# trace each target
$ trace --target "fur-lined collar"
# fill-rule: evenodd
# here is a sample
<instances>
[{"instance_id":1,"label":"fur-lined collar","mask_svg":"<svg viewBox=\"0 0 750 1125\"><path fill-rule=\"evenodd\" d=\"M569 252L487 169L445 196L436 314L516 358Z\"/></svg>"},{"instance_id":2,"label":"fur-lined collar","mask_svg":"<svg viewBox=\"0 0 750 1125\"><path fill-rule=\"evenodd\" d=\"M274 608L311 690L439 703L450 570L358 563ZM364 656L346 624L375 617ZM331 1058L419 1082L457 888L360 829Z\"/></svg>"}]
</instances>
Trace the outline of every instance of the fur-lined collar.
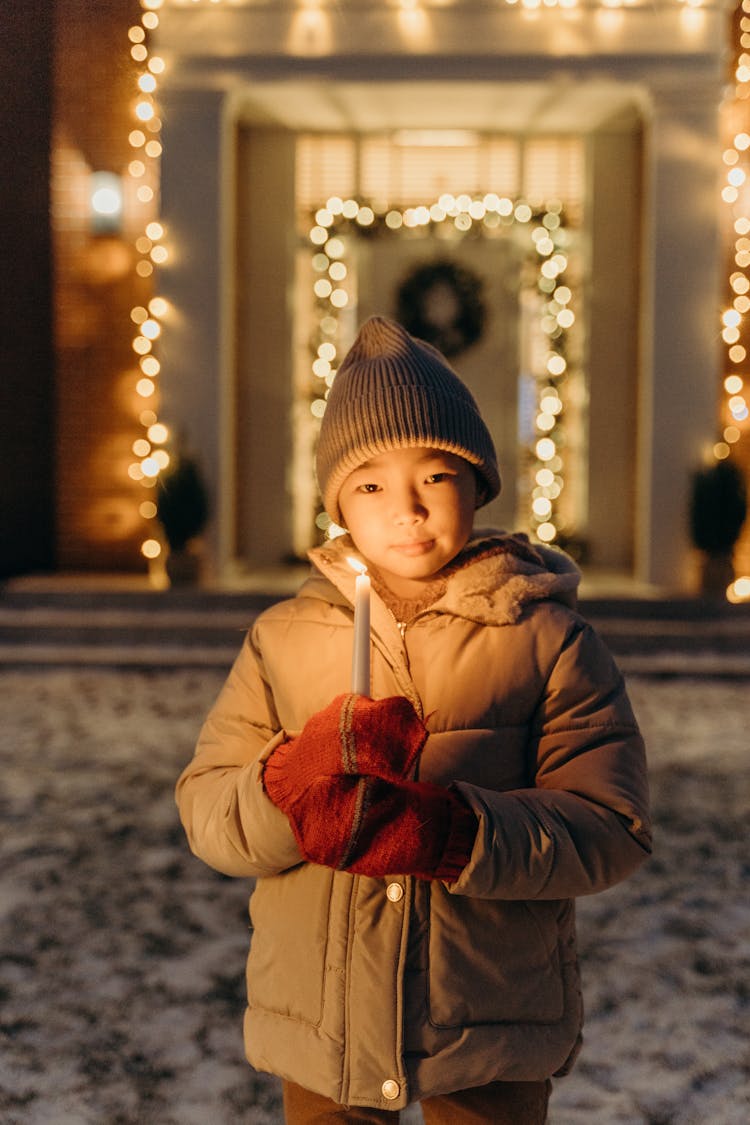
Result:
<instances>
[{"instance_id":1,"label":"fur-lined collar","mask_svg":"<svg viewBox=\"0 0 750 1125\"><path fill-rule=\"evenodd\" d=\"M575 608L580 572L570 557L556 549L530 544L525 535L486 530L477 531L459 556L444 572L445 587L427 612L444 612L486 625L507 625L517 621L524 606L533 601L552 599ZM310 559L317 571L332 583L348 603L353 603L355 574L345 558L358 552L348 534L309 552ZM300 591L301 595L331 600L330 585L323 583L314 571Z\"/></svg>"}]
</instances>

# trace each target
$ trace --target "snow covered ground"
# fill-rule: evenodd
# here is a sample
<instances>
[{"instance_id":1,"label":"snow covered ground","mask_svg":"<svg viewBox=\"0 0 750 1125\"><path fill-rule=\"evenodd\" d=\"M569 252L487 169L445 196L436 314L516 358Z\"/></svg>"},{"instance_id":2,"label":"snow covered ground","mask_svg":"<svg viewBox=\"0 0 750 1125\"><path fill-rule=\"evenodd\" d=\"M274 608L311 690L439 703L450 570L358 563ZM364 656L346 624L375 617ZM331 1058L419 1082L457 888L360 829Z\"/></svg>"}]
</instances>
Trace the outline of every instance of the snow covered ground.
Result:
<instances>
[{"instance_id":1,"label":"snow covered ground","mask_svg":"<svg viewBox=\"0 0 750 1125\"><path fill-rule=\"evenodd\" d=\"M247 941L247 884L215 875L188 854L171 796L176 775L191 753L198 727L224 676L216 670L49 669L0 670L0 808L3 826L0 847L0 1119L7 1125L262 1125L281 1122L277 1082L246 1067L242 1052L243 972ZM748 824L750 805L750 680L653 679L630 677L630 691L649 744L656 825L655 857L629 883L579 904L579 924L588 1019L584 1049L575 1073L555 1085L551 1125L744 1125L750 1118L750 867Z\"/></svg>"}]
</instances>

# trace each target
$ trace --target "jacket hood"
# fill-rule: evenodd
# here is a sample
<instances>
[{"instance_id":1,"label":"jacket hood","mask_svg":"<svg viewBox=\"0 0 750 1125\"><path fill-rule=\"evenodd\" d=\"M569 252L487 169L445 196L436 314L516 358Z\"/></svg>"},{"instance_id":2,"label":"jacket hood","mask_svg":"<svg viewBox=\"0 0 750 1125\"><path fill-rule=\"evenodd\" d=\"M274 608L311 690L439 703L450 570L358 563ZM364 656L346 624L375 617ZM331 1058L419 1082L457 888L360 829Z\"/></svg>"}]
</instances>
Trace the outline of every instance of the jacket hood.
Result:
<instances>
[{"instance_id":1,"label":"jacket hood","mask_svg":"<svg viewBox=\"0 0 750 1125\"><path fill-rule=\"evenodd\" d=\"M516 622L527 604L551 598L575 609L580 578L580 570L568 555L557 549L530 544L526 535L490 530L476 530L465 548L445 573L445 588L429 609L441 611L485 625L507 625ZM356 572L347 562L347 556L359 557L350 535L344 535L307 553L316 570L299 591L300 596L313 597L334 601L329 583L335 587L344 602L353 603Z\"/></svg>"}]
</instances>

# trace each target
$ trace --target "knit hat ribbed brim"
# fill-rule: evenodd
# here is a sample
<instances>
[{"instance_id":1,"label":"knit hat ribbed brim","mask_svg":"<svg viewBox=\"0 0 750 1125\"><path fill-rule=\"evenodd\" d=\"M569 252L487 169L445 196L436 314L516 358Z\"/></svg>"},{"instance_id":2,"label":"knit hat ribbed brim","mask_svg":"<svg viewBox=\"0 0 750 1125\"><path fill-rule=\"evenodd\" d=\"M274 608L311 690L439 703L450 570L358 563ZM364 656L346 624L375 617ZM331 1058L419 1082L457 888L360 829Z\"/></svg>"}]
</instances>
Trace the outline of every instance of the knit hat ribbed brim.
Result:
<instances>
[{"instance_id":1,"label":"knit hat ribbed brim","mask_svg":"<svg viewBox=\"0 0 750 1125\"><path fill-rule=\"evenodd\" d=\"M429 447L457 454L473 465L481 481L477 506L487 503L500 492L500 481L494 444L474 398L440 352L427 343L411 336L400 324L379 316L366 321L341 365L332 386L321 426L317 451L317 476L327 514L338 524L342 521L337 499L344 480L355 468L381 453L398 448Z\"/></svg>"}]
</instances>

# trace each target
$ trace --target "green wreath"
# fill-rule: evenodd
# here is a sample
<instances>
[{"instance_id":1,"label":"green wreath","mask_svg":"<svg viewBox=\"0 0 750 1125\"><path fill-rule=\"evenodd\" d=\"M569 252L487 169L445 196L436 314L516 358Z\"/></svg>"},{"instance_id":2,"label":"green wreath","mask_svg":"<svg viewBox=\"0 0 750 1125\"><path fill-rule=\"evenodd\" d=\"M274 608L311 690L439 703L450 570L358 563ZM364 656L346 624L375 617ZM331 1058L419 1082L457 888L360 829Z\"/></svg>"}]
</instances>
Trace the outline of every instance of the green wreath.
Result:
<instances>
[{"instance_id":1,"label":"green wreath","mask_svg":"<svg viewBox=\"0 0 750 1125\"><path fill-rule=\"evenodd\" d=\"M447 259L440 259L416 266L398 285L396 318L411 334L435 346L447 357L458 355L481 338L485 326L486 309L483 299L483 280L467 268Z\"/></svg>"}]
</instances>

